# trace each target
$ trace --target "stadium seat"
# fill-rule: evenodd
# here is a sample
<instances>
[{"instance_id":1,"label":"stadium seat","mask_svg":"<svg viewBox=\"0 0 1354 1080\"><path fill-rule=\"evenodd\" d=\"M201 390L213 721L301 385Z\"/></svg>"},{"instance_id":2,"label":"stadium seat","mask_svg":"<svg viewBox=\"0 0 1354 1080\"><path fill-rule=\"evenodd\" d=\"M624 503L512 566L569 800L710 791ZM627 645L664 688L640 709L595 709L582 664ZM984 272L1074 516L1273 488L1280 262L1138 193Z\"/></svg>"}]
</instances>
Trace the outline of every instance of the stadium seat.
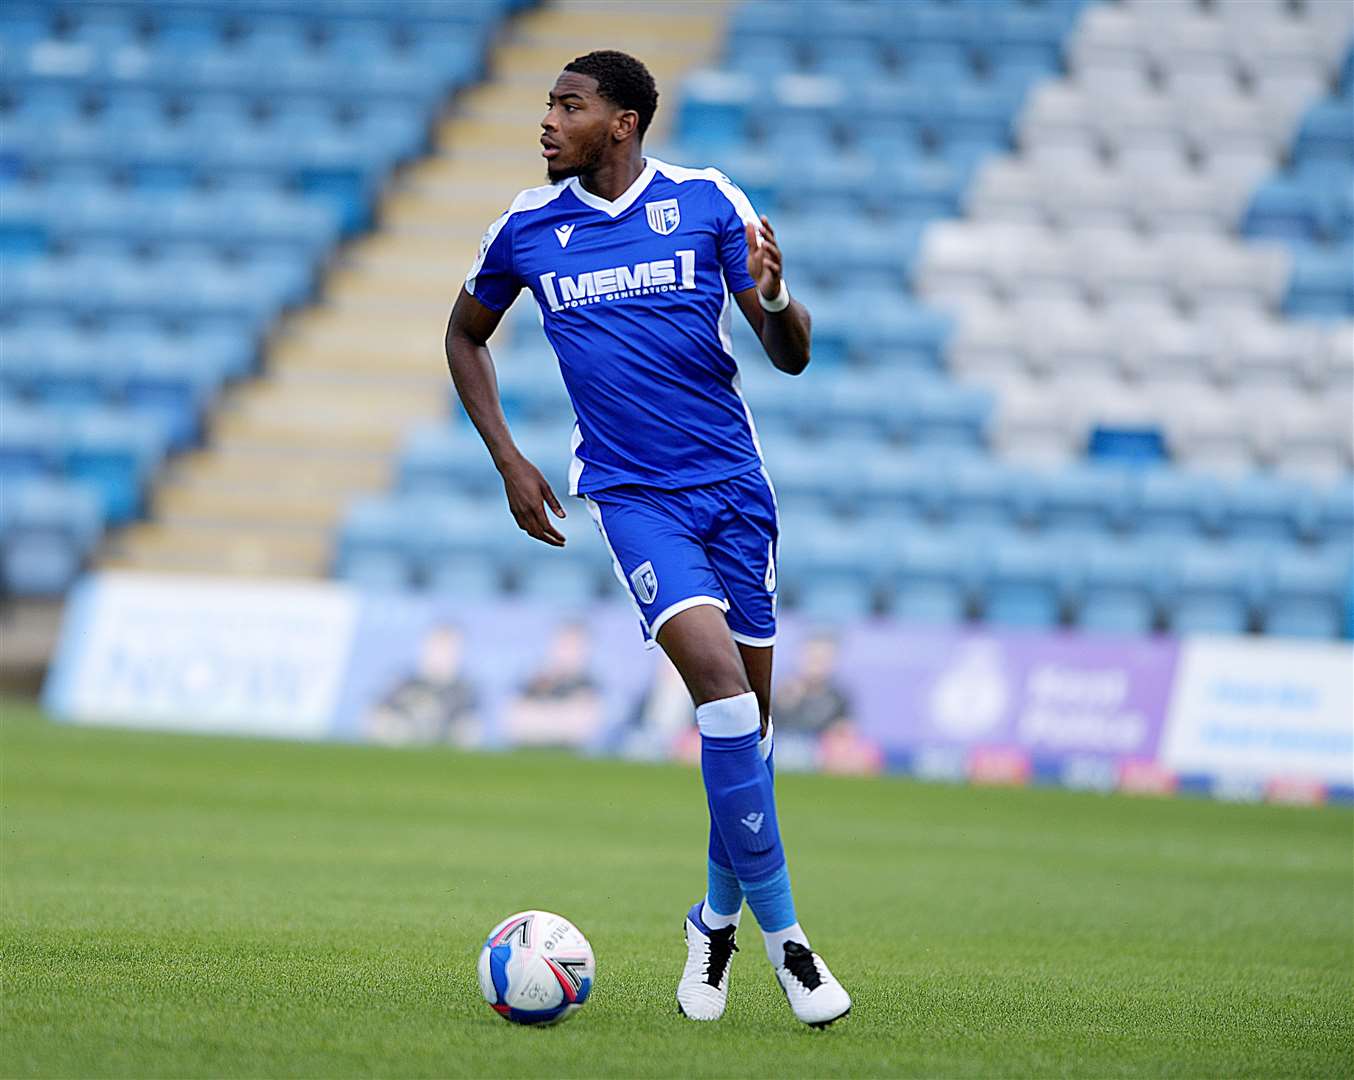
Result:
<instances>
[{"instance_id":1,"label":"stadium seat","mask_svg":"<svg viewBox=\"0 0 1354 1080\"><path fill-rule=\"evenodd\" d=\"M1291 541L1311 529L1303 524L1311 513L1301 487L1276 478L1259 475L1250 475L1233 479L1224 490L1225 516L1224 529L1232 540Z\"/></svg>"},{"instance_id":2,"label":"stadium seat","mask_svg":"<svg viewBox=\"0 0 1354 1080\"><path fill-rule=\"evenodd\" d=\"M1160 555L1149 546L1111 542L1094 545L1082 554L1075 622L1083 630L1108 633L1143 634L1153 630L1161 569Z\"/></svg>"},{"instance_id":3,"label":"stadium seat","mask_svg":"<svg viewBox=\"0 0 1354 1080\"><path fill-rule=\"evenodd\" d=\"M887 590L889 611L897 618L918 622L948 624L959 623L966 617L978 548L972 534L924 533L919 531L902 535L897 542L897 563L890 573Z\"/></svg>"},{"instance_id":4,"label":"stadium seat","mask_svg":"<svg viewBox=\"0 0 1354 1080\"><path fill-rule=\"evenodd\" d=\"M1291 552L1276 552L1270 564L1270 579L1263 619L1264 632L1288 636L1326 638L1339 636L1344 620L1344 602L1349 589L1352 569L1351 559L1347 554L1313 555Z\"/></svg>"},{"instance_id":5,"label":"stadium seat","mask_svg":"<svg viewBox=\"0 0 1354 1080\"><path fill-rule=\"evenodd\" d=\"M1190 545L1172 554L1174 582L1166 606L1170 627L1177 634L1203 633L1240 634L1248 629L1256 586L1256 567L1253 559L1244 552L1220 546L1204 546Z\"/></svg>"},{"instance_id":6,"label":"stadium seat","mask_svg":"<svg viewBox=\"0 0 1354 1080\"><path fill-rule=\"evenodd\" d=\"M1059 624L1066 571L1062 550L1046 542L1027 539L1010 534L998 535L993 538L983 585L983 614L986 619L1000 624L1027 627L1052 627Z\"/></svg>"}]
</instances>

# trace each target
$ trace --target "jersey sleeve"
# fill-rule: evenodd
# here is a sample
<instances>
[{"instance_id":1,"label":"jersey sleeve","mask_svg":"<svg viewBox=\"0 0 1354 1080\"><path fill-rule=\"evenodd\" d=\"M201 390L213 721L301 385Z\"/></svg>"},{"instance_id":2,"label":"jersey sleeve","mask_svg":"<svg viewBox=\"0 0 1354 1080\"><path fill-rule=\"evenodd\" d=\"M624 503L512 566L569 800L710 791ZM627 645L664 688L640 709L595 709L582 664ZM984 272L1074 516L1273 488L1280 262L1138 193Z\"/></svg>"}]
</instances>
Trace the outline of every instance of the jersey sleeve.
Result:
<instances>
[{"instance_id":1,"label":"jersey sleeve","mask_svg":"<svg viewBox=\"0 0 1354 1080\"><path fill-rule=\"evenodd\" d=\"M465 281L465 290L484 306L497 312L506 311L524 285L513 267L513 232L511 224L511 213L507 212L491 224L481 240L479 250Z\"/></svg>"},{"instance_id":2,"label":"jersey sleeve","mask_svg":"<svg viewBox=\"0 0 1354 1080\"><path fill-rule=\"evenodd\" d=\"M722 212L719 245L719 258L730 293L738 293L756 286L747 270L748 250L745 231L746 224L759 222L758 217L746 195L723 174L716 172L714 181L721 197L718 202Z\"/></svg>"}]
</instances>

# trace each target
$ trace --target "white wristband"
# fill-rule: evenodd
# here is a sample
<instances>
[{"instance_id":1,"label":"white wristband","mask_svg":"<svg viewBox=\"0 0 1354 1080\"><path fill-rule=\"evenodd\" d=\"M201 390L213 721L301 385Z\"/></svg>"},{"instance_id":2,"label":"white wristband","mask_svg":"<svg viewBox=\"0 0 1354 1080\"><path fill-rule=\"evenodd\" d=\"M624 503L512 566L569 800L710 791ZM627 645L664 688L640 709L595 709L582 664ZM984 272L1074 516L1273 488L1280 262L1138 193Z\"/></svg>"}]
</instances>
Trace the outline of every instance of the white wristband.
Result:
<instances>
[{"instance_id":1,"label":"white wristband","mask_svg":"<svg viewBox=\"0 0 1354 1080\"><path fill-rule=\"evenodd\" d=\"M776 297L770 300L766 299L758 288L757 296L761 305L766 311L774 313L784 310L790 304L790 295L786 282L782 278L780 289Z\"/></svg>"}]
</instances>

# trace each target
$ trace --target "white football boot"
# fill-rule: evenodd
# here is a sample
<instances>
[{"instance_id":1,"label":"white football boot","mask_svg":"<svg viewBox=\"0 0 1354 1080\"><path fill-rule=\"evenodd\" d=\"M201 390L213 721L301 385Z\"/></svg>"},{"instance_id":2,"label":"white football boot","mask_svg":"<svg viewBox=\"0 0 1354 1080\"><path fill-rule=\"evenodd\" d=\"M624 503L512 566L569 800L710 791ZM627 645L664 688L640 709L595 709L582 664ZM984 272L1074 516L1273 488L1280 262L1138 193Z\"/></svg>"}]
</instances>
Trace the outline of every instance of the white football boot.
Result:
<instances>
[{"instance_id":1,"label":"white football boot","mask_svg":"<svg viewBox=\"0 0 1354 1080\"><path fill-rule=\"evenodd\" d=\"M733 952L737 951L734 926L718 930L706 930L699 917L702 903L698 902L691 910L684 921L684 931L688 954L676 995L680 1014L690 1019L700 1021L717 1020L723 1015L728 995L729 974Z\"/></svg>"},{"instance_id":2,"label":"white football boot","mask_svg":"<svg viewBox=\"0 0 1354 1080\"><path fill-rule=\"evenodd\" d=\"M784 944L784 960L774 971L796 1018L813 1027L825 1027L849 1013L852 1004L850 997L819 956L798 942L791 941Z\"/></svg>"}]
</instances>

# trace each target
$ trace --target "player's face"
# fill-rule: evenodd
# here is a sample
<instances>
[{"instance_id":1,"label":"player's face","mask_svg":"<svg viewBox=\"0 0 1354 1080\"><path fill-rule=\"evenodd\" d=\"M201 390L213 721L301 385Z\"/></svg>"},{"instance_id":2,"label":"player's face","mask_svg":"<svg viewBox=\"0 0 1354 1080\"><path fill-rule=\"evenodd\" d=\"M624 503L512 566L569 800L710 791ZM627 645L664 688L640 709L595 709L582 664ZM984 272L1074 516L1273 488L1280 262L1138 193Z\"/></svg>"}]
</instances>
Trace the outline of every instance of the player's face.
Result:
<instances>
[{"instance_id":1,"label":"player's face","mask_svg":"<svg viewBox=\"0 0 1354 1080\"><path fill-rule=\"evenodd\" d=\"M548 180L552 183L594 171L601 163L611 137L612 126L618 112L616 106L597 95L597 81L593 77L567 71L560 74L549 96L548 110L541 121L543 156L546 160Z\"/></svg>"}]
</instances>

